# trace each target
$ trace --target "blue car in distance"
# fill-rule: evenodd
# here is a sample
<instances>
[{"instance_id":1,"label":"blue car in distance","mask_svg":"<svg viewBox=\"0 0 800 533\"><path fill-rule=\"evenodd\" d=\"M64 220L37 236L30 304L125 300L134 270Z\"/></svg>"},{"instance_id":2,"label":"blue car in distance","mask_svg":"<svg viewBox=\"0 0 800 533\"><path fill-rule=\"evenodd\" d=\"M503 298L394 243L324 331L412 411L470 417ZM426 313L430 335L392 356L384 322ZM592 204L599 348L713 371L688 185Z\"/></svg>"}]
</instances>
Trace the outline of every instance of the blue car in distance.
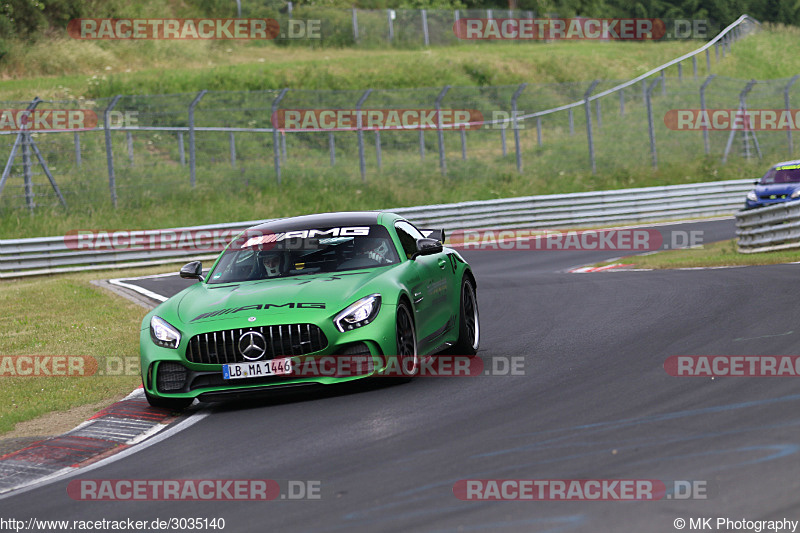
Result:
<instances>
[{"instance_id":1,"label":"blue car in distance","mask_svg":"<svg viewBox=\"0 0 800 533\"><path fill-rule=\"evenodd\" d=\"M800 160L792 160L773 165L761 179L755 182L756 188L747 194L744 209L752 209L800 199Z\"/></svg>"}]
</instances>

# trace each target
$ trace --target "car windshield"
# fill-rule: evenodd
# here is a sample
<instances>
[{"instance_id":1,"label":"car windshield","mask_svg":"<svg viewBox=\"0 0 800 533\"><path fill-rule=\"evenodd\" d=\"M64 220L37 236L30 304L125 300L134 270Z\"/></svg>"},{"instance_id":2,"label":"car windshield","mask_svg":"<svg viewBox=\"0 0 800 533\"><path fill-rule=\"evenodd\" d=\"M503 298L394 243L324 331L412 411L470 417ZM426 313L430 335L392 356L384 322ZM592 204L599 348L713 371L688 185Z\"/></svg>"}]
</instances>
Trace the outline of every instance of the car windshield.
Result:
<instances>
[{"instance_id":1,"label":"car windshield","mask_svg":"<svg viewBox=\"0 0 800 533\"><path fill-rule=\"evenodd\" d=\"M335 272L392 265L399 262L398 254L386 228L378 225L344 227L312 228L282 232L274 232L267 230L249 230L228 247L209 277L208 283L213 284L273 279L322 272Z\"/></svg>"},{"instance_id":2,"label":"car windshield","mask_svg":"<svg viewBox=\"0 0 800 533\"><path fill-rule=\"evenodd\" d=\"M761 179L760 184L771 184L794 183L800 183L800 168L796 167L784 168L772 169Z\"/></svg>"}]
</instances>

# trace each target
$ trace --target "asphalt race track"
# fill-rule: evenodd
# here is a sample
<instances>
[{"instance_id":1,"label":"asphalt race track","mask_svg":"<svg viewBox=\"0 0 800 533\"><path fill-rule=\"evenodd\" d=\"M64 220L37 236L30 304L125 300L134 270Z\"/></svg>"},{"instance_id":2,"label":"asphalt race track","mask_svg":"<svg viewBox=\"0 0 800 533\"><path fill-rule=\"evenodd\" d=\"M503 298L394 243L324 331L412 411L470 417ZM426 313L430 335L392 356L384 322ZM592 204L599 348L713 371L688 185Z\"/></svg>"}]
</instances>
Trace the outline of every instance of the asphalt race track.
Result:
<instances>
[{"instance_id":1,"label":"asphalt race track","mask_svg":"<svg viewBox=\"0 0 800 533\"><path fill-rule=\"evenodd\" d=\"M0 500L7 517L71 520L148 520L181 517L225 518L225 531L424 531L428 532L487 531L675 531L674 520L702 517L759 520L800 519L800 391L798 378L670 377L662 367L671 355L791 355L800 353L800 325L797 318L800 265L700 270L568 274L569 268L619 255L601 251L464 251L477 277L482 331L480 356L485 361L524 356L524 375L423 378L402 385L347 388L307 398L282 397L246 403L193 406L207 417L173 436L122 459L71 479L257 479L320 481L320 500L257 502L88 502L72 500L65 491L69 478ZM461 501L453 495L453 484L462 479L649 479L700 482L707 498L680 500L671 493L661 501ZM664 235L677 230L702 230L705 243L734 236L733 220L659 227ZM149 290L175 292L185 283L173 277L147 281Z\"/></svg>"}]
</instances>

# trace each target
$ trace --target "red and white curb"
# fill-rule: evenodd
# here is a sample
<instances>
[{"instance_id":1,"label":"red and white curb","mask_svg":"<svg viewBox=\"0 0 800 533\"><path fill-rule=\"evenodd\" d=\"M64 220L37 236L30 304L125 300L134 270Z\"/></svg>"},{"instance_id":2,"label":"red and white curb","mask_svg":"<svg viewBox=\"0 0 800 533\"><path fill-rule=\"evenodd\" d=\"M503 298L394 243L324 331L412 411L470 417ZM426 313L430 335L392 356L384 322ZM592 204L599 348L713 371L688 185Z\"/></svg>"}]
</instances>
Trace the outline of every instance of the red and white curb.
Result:
<instances>
[{"instance_id":1,"label":"red and white curb","mask_svg":"<svg viewBox=\"0 0 800 533\"><path fill-rule=\"evenodd\" d=\"M596 267L586 266L572 269L567 272L571 273L580 273L599 272L623 268L632 267L636 265L632 264L614 263L616 264L613 264Z\"/></svg>"},{"instance_id":2,"label":"red and white curb","mask_svg":"<svg viewBox=\"0 0 800 533\"><path fill-rule=\"evenodd\" d=\"M0 456L0 495L49 479L59 477L122 452L165 429L178 418L170 410L151 407L146 400L143 389L139 388L125 398L102 410L69 432L37 442L23 449Z\"/></svg>"}]
</instances>

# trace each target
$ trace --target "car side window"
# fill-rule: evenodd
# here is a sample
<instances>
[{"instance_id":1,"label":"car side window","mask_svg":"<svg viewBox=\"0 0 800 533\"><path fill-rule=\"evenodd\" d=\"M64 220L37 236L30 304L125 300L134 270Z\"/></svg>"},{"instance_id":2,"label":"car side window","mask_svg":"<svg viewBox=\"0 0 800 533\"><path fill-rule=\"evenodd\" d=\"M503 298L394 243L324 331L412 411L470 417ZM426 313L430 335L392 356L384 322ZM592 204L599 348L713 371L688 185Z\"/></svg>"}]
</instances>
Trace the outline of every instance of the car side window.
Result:
<instances>
[{"instance_id":1,"label":"car side window","mask_svg":"<svg viewBox=\"0 0 800 533\"><path fill-rule=\"evenodd\" d=\"M424 237L414 226L407 222L403 221L397 221L395 226L397 233L406 256L410 259L416 252L416 240Z\"/></svg>"}]
</instances>

